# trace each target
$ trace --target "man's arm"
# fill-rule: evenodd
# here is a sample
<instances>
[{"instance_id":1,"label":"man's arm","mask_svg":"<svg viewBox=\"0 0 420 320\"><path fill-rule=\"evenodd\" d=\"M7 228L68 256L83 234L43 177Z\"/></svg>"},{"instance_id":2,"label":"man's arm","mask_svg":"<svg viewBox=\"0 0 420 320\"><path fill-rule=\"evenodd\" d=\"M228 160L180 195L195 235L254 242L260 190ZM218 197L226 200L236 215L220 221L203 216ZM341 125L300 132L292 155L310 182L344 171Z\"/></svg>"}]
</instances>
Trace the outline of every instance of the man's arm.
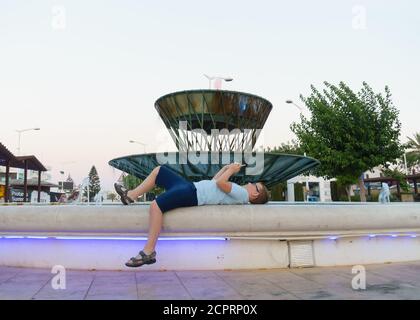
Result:
<instances>
[{"instance_id":1,"label":"man's arm","mask_svg":"<svg viewBox=\"0 0 420 320\"><path fill-rule=\"evenodd\" d=\"M212 180L216 180L228 169L229 165L230 164L226 165L220 169L212 179Z\"/></svg>"},{"instance_id":2,"label":"man's arm","mask_svg":"<svg viewBox=\"0 0 420 320\"><path fill-rule=\"evenodd\" d=\"M236 164L231 164L227 166L227 167L224 171L216 180L216 184L219 189L226 193L230 193L232 189L232 184L229 180L231 176L239 172L242 165L234 163Z\"/></svg>"}]
</instances>

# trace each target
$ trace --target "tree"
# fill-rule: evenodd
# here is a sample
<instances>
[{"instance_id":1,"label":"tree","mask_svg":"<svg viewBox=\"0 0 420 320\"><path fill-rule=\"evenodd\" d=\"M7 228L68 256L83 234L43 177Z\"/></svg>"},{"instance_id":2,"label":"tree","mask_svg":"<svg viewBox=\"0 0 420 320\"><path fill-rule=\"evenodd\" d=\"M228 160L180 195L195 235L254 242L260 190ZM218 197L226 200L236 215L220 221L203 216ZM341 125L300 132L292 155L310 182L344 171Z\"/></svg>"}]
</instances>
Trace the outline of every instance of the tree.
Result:
<instances>
[{"instance_id":1,"label":"tree","mask_svg":"<svg viewBox=\"0 0 420 320\"><path fill-rule=\"evenodd\" d=\"M407 192L411 191L410 190L410 186L406 179L406 177L405 172L401 172L401 170L397 167L393 168L384 168L382 171L385 177L390 177L396 179L399 183L402 190L402 191Z\"/></svg>"},{"instance_id":2,"label":"tree","mask_svg":"<svg viewBox=\"0 0 420 320\"><path fill-rule=\"evenodd\" d=\"M136 188L143 180L140 179L132 175L129 174L123 177L123 183L125 188L129 190Z\"/></svg>"},{"instance_id":3,"label":"tree","mask_svg":"<svg viewBox=\"0 0 420 320\"><path fill-rule=\"evenodd\" d=\"M100 179L99 177L95 166L92 166L92 167L89 173L89 181L90 179L89 186L89 201L93 201L93 200L97 193L98 194L101 189L100 184ZM84 192L84 196L87 196L87 188L85 188Z\"/></svg>"},{"instance_id":4,"label":"tree","mask_svg":"<svg viewBox=\"0 0 420 320\"><path fill-rule=\"evenodd\" d=\"M130 174L129 174L123 177L123 183L125 188L129 190L136 188L137 186L143 182L143 180L134 176ZM161 188L157 186L155 186L150 192L154 194L154 195L158 195L164 192L165 191Z\"/></svg>"},{"instance_id":5,"label":"tree","mask_svg":"<svg viewBox=\"0 0 420 320\"><path fill-rule=\"evenodd\" d=\"M282 143L280 146L276 146L273 148L267 147L264 152L275 153L283 153L288 154L303 155L304 152L298 142L294 140L291 141L286 143Z\"/></svg>"},{"instance_id":6,"label":"tree","mask_svg":"<svg viewBox=\"0 0 420 320\"><path fill-rule=\"evenodd\" d=\"M324 81L326 87L321 92L312 85L310 96L305 98L301 94L301 99L306 105L311 114L310 119L301 114L300 123L293 123L290 128L295 133L302 148L308 155L320 160L321 164L316 170L317 174L328 179L337 178L338 183L345 186L350 202L350 189L351 185L358 182L360 187L360 195L361 201L366 201L366 192L363 182L363 173L380 165L387 167L403 154L403 147L399 141L401 125L398 118L399 111L393 105L389 88L385 86L385 94L375 93L367 83L363 82L363 86L359 92L355 93L343 82L336 86Z\"/></svg>"},{"instance_id":7,"label":"tree","mask_svg":"<svg viewBox=\"0 0 420 320\"><path fill-rule=\"evenodd\" d=\"M303 155L303 151L299 145L296 141L292 140L285 143L281 143L281 145L273 148L268 147L264 149L264 152L271 153L279 153L299 155ZM274 201L285 201L285 194L287 191L287 182L283 181L278 183L270 188L271 198Z\"/></svg>"},{"instance_id":8,"label":"tree","mask_svg":"<svg viewBox=\"0 0 420 320\"><path fill-rule=\"evenodd\" d=\"M408 139L408 143L406 144L406 148L408 151L406 155L407 163L407 168L408 166L410 172L415 171L417 171L416 172L420 170L420 132L414 134L413 138L407 137Z\"/></svg>"}]
</instances>

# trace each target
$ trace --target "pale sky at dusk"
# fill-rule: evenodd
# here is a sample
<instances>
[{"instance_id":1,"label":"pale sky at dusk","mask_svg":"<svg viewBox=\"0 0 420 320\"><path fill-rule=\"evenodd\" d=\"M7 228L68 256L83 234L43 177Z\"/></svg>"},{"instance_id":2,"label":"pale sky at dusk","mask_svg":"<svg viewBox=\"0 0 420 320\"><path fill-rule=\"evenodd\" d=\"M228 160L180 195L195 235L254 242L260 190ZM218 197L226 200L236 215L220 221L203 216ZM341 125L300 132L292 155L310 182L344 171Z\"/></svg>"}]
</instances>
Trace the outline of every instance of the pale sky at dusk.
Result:
<instances>
[{"instance_id":1,"label":"pale sky at dusk","mask_svg":"<svg viewBox=\"0 0 420 320\"><path fill-rule=\"evenodd\" d=\"M22 133L21 154L35 154L45 164L51 167L56 182L60 169L71 174L78 184L93 164L97 166L104 190L109 190L119 174L106 163L116 157L143 152L143 146L127 143L131 139L146 143L147 153L169 148L175 150L174 144L162 143L163 138L170 139L154 108L154 101L162 95L179 90L207 88L209 83L203 74L233 77L235 81L223 84L223 88L257 94L271 101L274 107L265 127L262 145L274 146L295 138L288 126L299 118L299 110L284 101L291 98L300 105L299 94L308 94L311 84L321 87L323 81L334 83L344 81L357 91L365 80L377 91L382 91L385 85L389 86L402 123L402 141L420 130L417 123L420 116L420 17L420 3L416 1L386 1L382 0L338 1L181 1L46 1L0 0L0 141L16 154L18 138L17 129L40 127L40 131ZM361 12L360 7L366 10L365 28L354 28L355 16ZM65 10L65 25L56 26L57 8Z\"/></svg>"}]
</instances>

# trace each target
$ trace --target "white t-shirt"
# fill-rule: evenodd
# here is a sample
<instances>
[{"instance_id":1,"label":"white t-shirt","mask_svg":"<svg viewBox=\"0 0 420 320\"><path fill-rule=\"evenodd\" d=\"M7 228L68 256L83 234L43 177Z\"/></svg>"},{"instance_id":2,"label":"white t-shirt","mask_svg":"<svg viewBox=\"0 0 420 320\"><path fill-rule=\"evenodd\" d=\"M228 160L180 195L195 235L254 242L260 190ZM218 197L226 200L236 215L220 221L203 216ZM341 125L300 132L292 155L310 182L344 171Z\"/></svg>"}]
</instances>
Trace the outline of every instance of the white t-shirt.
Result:
<instances>
[{"instance_id":1,"label":"white t-shirt","mask_svg":"<svg viewBox=\"0 0 420 320\"><path fill-rule=\"evenodd\" d=\"M197 190L197 197L198 205L207 205L230 204L245 204L249 202L249 198L248 193L246 189L232 182L232 188L230 193L226 193L219 189L216 183L216 180L203 180L198 182L193 182Z\"/></svg>"}]
</instances>

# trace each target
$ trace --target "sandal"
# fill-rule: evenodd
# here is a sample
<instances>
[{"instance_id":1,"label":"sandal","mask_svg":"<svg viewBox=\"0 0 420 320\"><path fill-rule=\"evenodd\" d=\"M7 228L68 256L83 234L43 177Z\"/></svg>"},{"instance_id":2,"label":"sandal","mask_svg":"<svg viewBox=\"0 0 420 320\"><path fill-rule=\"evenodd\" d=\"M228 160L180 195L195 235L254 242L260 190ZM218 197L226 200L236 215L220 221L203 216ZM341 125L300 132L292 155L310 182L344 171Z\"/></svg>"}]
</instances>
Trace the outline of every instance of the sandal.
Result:
<instances>
[{"instance_id":1,"label":"sandal","mask_svg":"<svg viewBox=\"0 0 420 320\"><path fill-rule=\"evenodd\" d=\"M129 261L124 264L128 267L139 267L145 264L154 264L156 261L156 252L154 251L149 255L145 254L144 251L140 251L139 254L141 257L142 258L131 257Z\"/></svg>"},{"instance_id":2,"label":"sandal","mask_svg":"<svg viewBox=\"0 0 420 320\"><path fill-rule=\"evenodd\" d=\"M114 182L114 187L116 191L120 197L121 201L124 205L127 205L134 202L135 201L130 198L129 198L127 194L128 192L129 191L122 186L122 185L115 183Z\"/></svg>"}]
</instances>

